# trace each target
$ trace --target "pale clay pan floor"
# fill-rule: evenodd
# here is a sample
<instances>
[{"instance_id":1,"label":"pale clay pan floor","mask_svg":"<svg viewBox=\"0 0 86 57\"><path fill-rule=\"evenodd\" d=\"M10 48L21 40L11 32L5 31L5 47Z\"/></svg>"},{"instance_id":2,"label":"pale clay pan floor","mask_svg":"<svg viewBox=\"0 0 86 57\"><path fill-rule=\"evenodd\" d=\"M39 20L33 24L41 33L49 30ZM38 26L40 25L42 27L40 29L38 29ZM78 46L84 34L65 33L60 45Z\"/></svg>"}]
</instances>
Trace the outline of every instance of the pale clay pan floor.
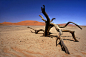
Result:
<instances>
[{"instance_id":1,"label":"pale clay pan floor","mask_svg":"<svg viewBox=\"0 0 86 57\"><path fill-rule=\"evenodd\" d=\"M43 35L43 32L39 32L38 34L32 33L31 32L30 30L32 30L26 27L28 26L0 26L0 57L86 57L86 27L82 27L84 28L81 30L77 27L68 27L64 29L68 29L76 32L75 33L77 40L79 40L79 42L74 42L74 39L73 39L71 34L67 32L64 32L62 36L61 37L63 38L64 42L68 49L70 53L70 55L65 53L66 52L62 51L60 45L58 45L56 46L56 37L50 38L52 37L45 37L41 36ZM35 29L44 29L44 26L29 26ZM54 34L51 35L58 35L58 32L54 29L56 28L52 28L50 31ZM57 43L59 43L59 39L58 41Z\"/></svg>"}]
</instances>

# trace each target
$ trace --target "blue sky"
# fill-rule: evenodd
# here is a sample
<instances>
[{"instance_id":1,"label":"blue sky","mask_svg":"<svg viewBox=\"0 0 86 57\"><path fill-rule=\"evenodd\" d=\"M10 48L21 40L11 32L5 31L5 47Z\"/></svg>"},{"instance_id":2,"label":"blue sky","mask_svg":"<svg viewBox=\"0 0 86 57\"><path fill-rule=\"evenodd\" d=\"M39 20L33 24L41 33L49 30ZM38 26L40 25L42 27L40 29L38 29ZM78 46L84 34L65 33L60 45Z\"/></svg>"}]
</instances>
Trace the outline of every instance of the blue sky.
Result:
<instances>
[{"instance_id":1,"label":"blue sky","mask_svg":"<svg viewBox=\"0 0 86 57\"><path fill-rule=\"evenodd\" d=\"M86 0L0 0L0 23L5 22L14 22L12 23L17 22L28 20L37 20L35 21L43 22L39 16L40 15L41 15L46 19L44 15L41 13L41 9L42 5L45 5L45 10L49 16L51 18L49 19L56 18L56 19L52 22L57 24L66 23L69 21L70 21L74 22L80 25L86 25L85 21L86 23Z\"/></svg>"}]
</instances>

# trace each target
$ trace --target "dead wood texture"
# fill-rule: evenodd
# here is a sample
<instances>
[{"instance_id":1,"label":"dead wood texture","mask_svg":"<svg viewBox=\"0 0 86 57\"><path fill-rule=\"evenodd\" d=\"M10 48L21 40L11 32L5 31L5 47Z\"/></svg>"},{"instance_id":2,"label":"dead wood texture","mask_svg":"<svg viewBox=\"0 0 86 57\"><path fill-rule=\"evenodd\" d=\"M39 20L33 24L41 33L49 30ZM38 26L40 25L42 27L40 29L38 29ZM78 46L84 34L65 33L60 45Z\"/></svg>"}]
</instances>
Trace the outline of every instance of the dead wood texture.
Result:
<instances>
[{"instance_id":1,"label":"dead wood texture","mask_svg":"<svg viewBox=\"0 0 86 57\"><path fill-rule=\"evenodd\" d=\"M50 23L56 18L52 18L51 22L50 19L45 11L45 6L44 4L42 8L41 6L42 13L43 13L47 20L46 20L40 15L39 15L45 23L46 25L45 26L45 30L42 29L36 30L30 27L27 27L35 31L36 35L39 31L43 31L44 32L43 36L48 36L53 37L49 34L51 34L51 32L49 32L52 27L56 27L54 28L58 31L56 32L59 32L59 36L57 36L56 43L56 47L57 45L57 40L59 39L60 40L59 44L61 45L62 50L66 52L67 54L71 54L70 53L68 49L64 43L62 37L61 39L62 32L69 32L73 35L72 36L77 43L78 41L75 37L75 36L74 32L76 31L64 30L63 30L59 28L64 28L70 23L72 23L77 26L81 29L82 29L80 26L72 22L68 22L65 26L60 26L53 23Z\"/></svg>"},{"instance_id":2,"label":"dead wood texture","mask_svg":"<svg viewBox=\"0 0 86 57\"><path fill-rule=\"evenodd\" d=\"M50 35L49 34L50 26L50 19L45 11L45 5L42 6L44 7L41 7L42 12L45 16L47 20L46 21L45 31L43 35L46 36Z\"/></svg>"},{"instance_id":3,"label":"dead wood texture","mask_svg":"<svg viewBox=\"0 0 86 57\"><path fill-rule=\"evenodd\" d=\"M59 44L61 45L61 49L64 51L66 52L64 53L70 54L69 50L68 49L64 43L62 39L61 38Z\"/></svg>"},{"instance_id":4,"label":"dead wood texture","mask_svg":"<svg viewBox=\"0 0 86 57\"><path fill-rule=\"evenodd\" d=\"M82 30L82 28L78 25L73 22L69 22L64 26L59 26L60 28L64 28L70 23L72 23L78 27Z\"/></svg>"},{"instance_id":5,"label":"dead wood texture","mask_svg":"<svg viewBox=\"0 0 86 57\"><path fill-rule=\"evenodd\" d=\"M52 18L51 22L50 19L45 11L45 6L43 4L43 8L41 7L42 12L45 16L47 20L45 20L40 14L39 16L43 19L41 20L45 21L46 25L45 24L45 29L44 36L49 36L49 30L54 26L59 33L59 35L62 35L62 32L58 25L57 25L53 23L50 23L56 18ZM64 47L64 52L65 50L68 55L69 53L69 52L62 39L60 38L59 38L61 43L61 47Z\"/></svg>"}]
</instances>

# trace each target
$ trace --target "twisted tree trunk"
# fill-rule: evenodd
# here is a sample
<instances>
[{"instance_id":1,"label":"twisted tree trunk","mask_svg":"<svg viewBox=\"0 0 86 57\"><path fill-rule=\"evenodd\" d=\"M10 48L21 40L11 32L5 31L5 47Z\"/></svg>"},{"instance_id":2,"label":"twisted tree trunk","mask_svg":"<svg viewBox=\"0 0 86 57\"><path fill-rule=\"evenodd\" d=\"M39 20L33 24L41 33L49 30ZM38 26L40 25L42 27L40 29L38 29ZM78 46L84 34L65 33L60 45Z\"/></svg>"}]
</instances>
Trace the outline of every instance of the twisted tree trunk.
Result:
<instances>
[{"instance_id":1,"label":"twisted tree trunk","mask_svg":"<svg viewBox=\"0 0 86 57\"><path fill-rule=\"evenodd\" d=\"M50 19L45 11L45 6L43 4L43 8L41 7L42 12L45 16L47 18L46 22L45 31L43 35L44 36L48 36L49 35L50 25Z\"/></svg>"}]
</instances>

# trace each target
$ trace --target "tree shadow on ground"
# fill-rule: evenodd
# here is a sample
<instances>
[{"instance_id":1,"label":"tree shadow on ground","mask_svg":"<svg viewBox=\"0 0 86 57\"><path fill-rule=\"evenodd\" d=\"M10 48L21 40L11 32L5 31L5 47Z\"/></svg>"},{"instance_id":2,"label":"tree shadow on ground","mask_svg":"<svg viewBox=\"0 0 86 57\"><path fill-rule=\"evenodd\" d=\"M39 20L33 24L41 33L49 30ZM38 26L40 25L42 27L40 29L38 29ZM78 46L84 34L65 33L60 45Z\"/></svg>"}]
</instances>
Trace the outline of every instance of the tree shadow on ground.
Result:
<instances>
[{"instance_id":1,"label":"tree shadow on ground","mask_svg":"<svg viewBox=\"0 0 86 57\"><path fill-rule=\"evenodd\" d=\"M73 41L76 42L74 40L68 39L62 39L65 40ZM60 36L63 37L73 37L71 36ZM75 37L79 39L81 38Z\"/></svg>"},{"instance_id":2,"label":"tree shadow on ground","mask_svg":"<svg viewBox=\"0 0 86 57\"><path fill-rule=\"evenodd\" d=\"M70 54L67 47L66 46L62 40L56 35L50 35L50 34L54 34L56 33L52 33L50 32L49 35L45 36L43 36L44 33L37 33L39 32L36 33L36 29L35 32L30 31L33 33L37 34L42 34L42 36L39 37L50 37L51 38L56 37L56 46L59 45L60 45L62 50L69 54ZM65 40L76 42L74 40L68 39L62 39ZM60 36L64 38L65 37L73 37L71 36ZM58 39L61 40L57 45L57 43ZM77 36L76 38L78 38ZM79 37L79 39L80 39L80 38Z\"/></svg>"},{"instance_id":3,"label":"tree shadow on ground","mask_svg":"<svg viewBox=\"0 0 86 57\"><path fill-rule=\"evenodd\" d=\"M73 37L71 36L60 36L63 37ZM81 38L77 37L75 37L79 39Z\"/></svg>"}]
</instances>

